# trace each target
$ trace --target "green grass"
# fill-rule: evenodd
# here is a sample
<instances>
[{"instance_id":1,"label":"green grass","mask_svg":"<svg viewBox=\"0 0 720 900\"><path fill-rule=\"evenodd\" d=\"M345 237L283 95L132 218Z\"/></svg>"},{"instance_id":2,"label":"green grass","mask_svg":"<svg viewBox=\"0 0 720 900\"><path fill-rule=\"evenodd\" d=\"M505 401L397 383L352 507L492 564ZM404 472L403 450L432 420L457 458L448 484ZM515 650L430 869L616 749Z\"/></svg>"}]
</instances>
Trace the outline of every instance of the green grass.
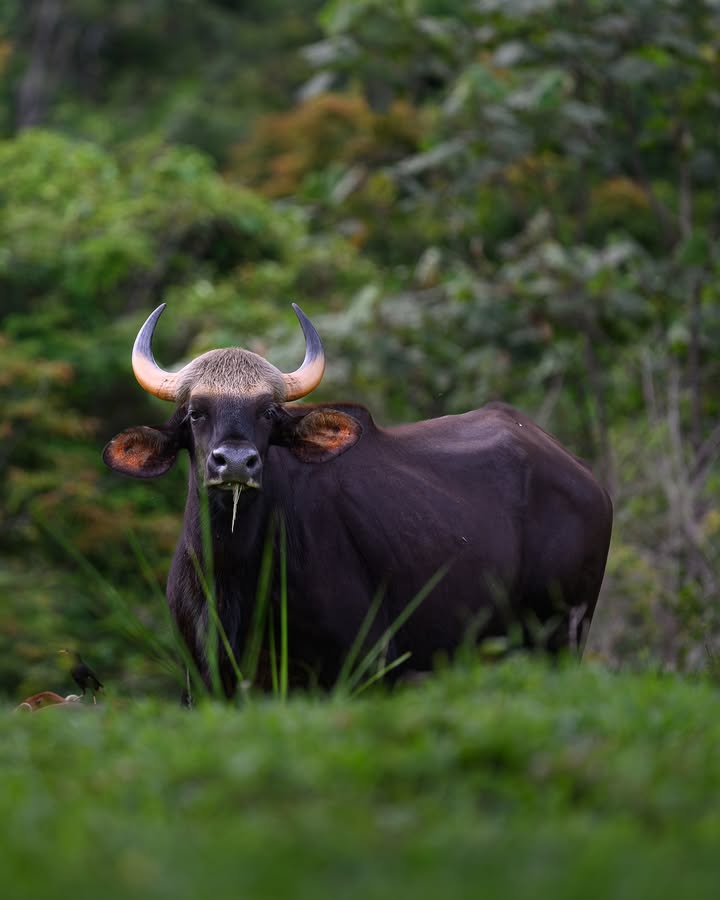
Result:
<instances>
[{"instance_id":1,"label":"green grass","mask_svg":"<svg viewBox=\"0 0 720 900\"><path fill-rule=\"evenodd\" d=\"M210 898L313 899L530 897L534 900L717 897L720 872L720 698L713 684L657 675L616 675L591 667L560 666L516 659L494 666L452 669L422 683L388 693L371 691L356 699L305 697L259 700L243 708L207 702L190 712L172 706L107 699L103 706L2 716L0 751L0 881L8 898Z\"/></svg>"}]
</instances>

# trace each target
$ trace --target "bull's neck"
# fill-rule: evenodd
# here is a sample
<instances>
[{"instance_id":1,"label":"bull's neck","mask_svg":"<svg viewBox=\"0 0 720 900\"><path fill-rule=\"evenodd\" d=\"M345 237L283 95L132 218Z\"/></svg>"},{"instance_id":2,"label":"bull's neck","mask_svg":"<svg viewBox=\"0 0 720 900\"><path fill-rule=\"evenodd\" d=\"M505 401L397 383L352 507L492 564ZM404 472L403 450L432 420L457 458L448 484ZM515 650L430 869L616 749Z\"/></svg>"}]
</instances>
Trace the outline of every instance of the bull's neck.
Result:
<instances>
[{"instance_id":1,"label":"bull's neck","mask_svg":"<svg viewBox=\"0 0 720 900\"><path fill-rule=\"evenodd\" d=\"M262 494L247 495L240 493L233 523L233 496L231 491L208 490L198 483L197 475L191 470L186 511L186 521L193 523L191 531L193 536L192 544L199 559L203 556L203 531L208 525L215 565L219 562L226 566L234 567L233 563L241 565L245 560L258 560L268 539L272 539L270 505Z\"/></svg>"}]
</instances>

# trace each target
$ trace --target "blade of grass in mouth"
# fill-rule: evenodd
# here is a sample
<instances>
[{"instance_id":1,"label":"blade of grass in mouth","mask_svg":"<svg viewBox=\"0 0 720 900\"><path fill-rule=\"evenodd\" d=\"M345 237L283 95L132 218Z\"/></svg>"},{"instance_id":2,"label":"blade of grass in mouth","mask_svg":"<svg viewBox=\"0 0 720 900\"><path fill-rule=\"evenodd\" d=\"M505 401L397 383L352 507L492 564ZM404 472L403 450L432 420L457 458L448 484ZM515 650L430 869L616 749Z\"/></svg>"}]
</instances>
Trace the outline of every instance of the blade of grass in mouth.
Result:
<instances>
[{"instance_id":1,"label":"blade of grass in mouth","mask_svg":"<svg viewBox=\"0 0 720 900\"><path fill-rule=\"evenodd\" d=\"M231 529L231 533L235 532L234 531L234 527L236 516L237 505L239 496L242 489L242 486L238 484L233 484L233 507Z\"/></svg>"}]
</instances>

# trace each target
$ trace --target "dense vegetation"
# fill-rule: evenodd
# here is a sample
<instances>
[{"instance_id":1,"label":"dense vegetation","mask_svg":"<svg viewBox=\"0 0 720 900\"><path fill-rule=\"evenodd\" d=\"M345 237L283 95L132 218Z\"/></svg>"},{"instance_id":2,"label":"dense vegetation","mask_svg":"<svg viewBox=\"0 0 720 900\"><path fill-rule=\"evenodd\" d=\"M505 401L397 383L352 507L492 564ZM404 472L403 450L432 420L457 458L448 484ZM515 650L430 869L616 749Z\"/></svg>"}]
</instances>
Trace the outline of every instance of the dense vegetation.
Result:
<instances>
[{"instance_id":1,"label":"dense vegetation","mask_svg":"<svg viewBox=\"0 0 720 900\"><path fill-rule=\"evenodd\" d=\"M56 897L105 898L290 897L406 898L533 897L543 900L620 897L653 900L682 896L715 899L720 871L717 795L720 784L718 697L716 687L671 676L612 674L586 667L553 670L518 659L496 667L458 668L392 695L322 703L298 696L286 705L273 701L250 705L241 712L209 704L193 712L145 701L4 716L0 761L2 771L0 869L14 900Z\"/></svg>"},{"instance_id":2,"label":"dense vegetation","mask_svg":"<svg viewBox=\"0 0 720 900\"><path fill-rule=\"evenodd\" d=\"M265 353L278 365L296 365L302 346L288 304L296 300L312 315L325 339L330 365L318 399L341 395L367 403L382 423L460 411L500 397L523 408L593 464L615 496L616 528L603 604L592 639L595 651L633 665L651 661L683 669L715 664L720 639L720 353L719 179L720 175L720 8L715 0L584 0L382 0L226 3L221 0L39 0L33 4L10 0L0 5L0 317L0 690L14 695L59 685L55 649L78 645L125 694L171 689L166 669L173 652L162 600L162 585L179 524L185 487L182 471L152 485L122 481L101 467L101 446L121 427L166 418L167 408L138 389L128 368L130 343L147 312L163 299L170 305L158 337L157 356L166 367L208 347L237 343Z\"/></svg>"}]
</instances>

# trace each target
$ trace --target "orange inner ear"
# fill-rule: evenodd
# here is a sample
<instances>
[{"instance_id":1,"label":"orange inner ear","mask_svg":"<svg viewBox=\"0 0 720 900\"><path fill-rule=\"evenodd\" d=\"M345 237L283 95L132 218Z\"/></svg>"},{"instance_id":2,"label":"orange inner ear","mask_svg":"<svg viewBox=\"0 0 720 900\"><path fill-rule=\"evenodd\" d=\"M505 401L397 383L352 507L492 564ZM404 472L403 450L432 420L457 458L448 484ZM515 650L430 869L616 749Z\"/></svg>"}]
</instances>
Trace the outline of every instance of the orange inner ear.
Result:
<instances>
[{"instance_id":1,"label":"orange inner ear","mask_svg":"<svg viewBox=\"0 0 720 900\"><path fill-rule=\"evenodd\" d=\"M170 444L165 435L148 426L140 426L123 431L110 441L103 454L104 461L112 468L123 473L137 477L153 477L163 474L174 464L178 450Z\"/></svg>"},{"instance_id":2,"label":"orange inner ear","mask_svg":"<svg viewBox=\"0 0 720 900\"><path fill-rule=\"evenodd\" d=\"M322 445L329 450L334 450L344 445L348 440L356 436L358 423L354 420L341 414L323 410L311 413L303 419L298 429L298 437Z\"/></svg>"},{"instance_id":3,"label":"orange inner ear","mask_svg":"<svg viewBox=\"0 0 720 900\"><path fill-rule=\"evenodd\" d=\"M138 440L136 435L121 435L113 444L112 448L113 454L117 461L128 468L136 469L140 469L144 468L148 461L154 454L154 449L149 446L147 442Z\"/></svg>"},{"instance_id":4,"label":"orange inner ear","mask_svg":"<svg viewBox=\"0 0 720 900\"><path fill-rule=\"evenodd\" d=\"M298 425L295 436L296 442L292 449L301 460L308 462L321 462L339 455L354 445L362 434L362 427L354 418L335 410L316 410L304 417Z\"/></svg>"}]
</instances>

